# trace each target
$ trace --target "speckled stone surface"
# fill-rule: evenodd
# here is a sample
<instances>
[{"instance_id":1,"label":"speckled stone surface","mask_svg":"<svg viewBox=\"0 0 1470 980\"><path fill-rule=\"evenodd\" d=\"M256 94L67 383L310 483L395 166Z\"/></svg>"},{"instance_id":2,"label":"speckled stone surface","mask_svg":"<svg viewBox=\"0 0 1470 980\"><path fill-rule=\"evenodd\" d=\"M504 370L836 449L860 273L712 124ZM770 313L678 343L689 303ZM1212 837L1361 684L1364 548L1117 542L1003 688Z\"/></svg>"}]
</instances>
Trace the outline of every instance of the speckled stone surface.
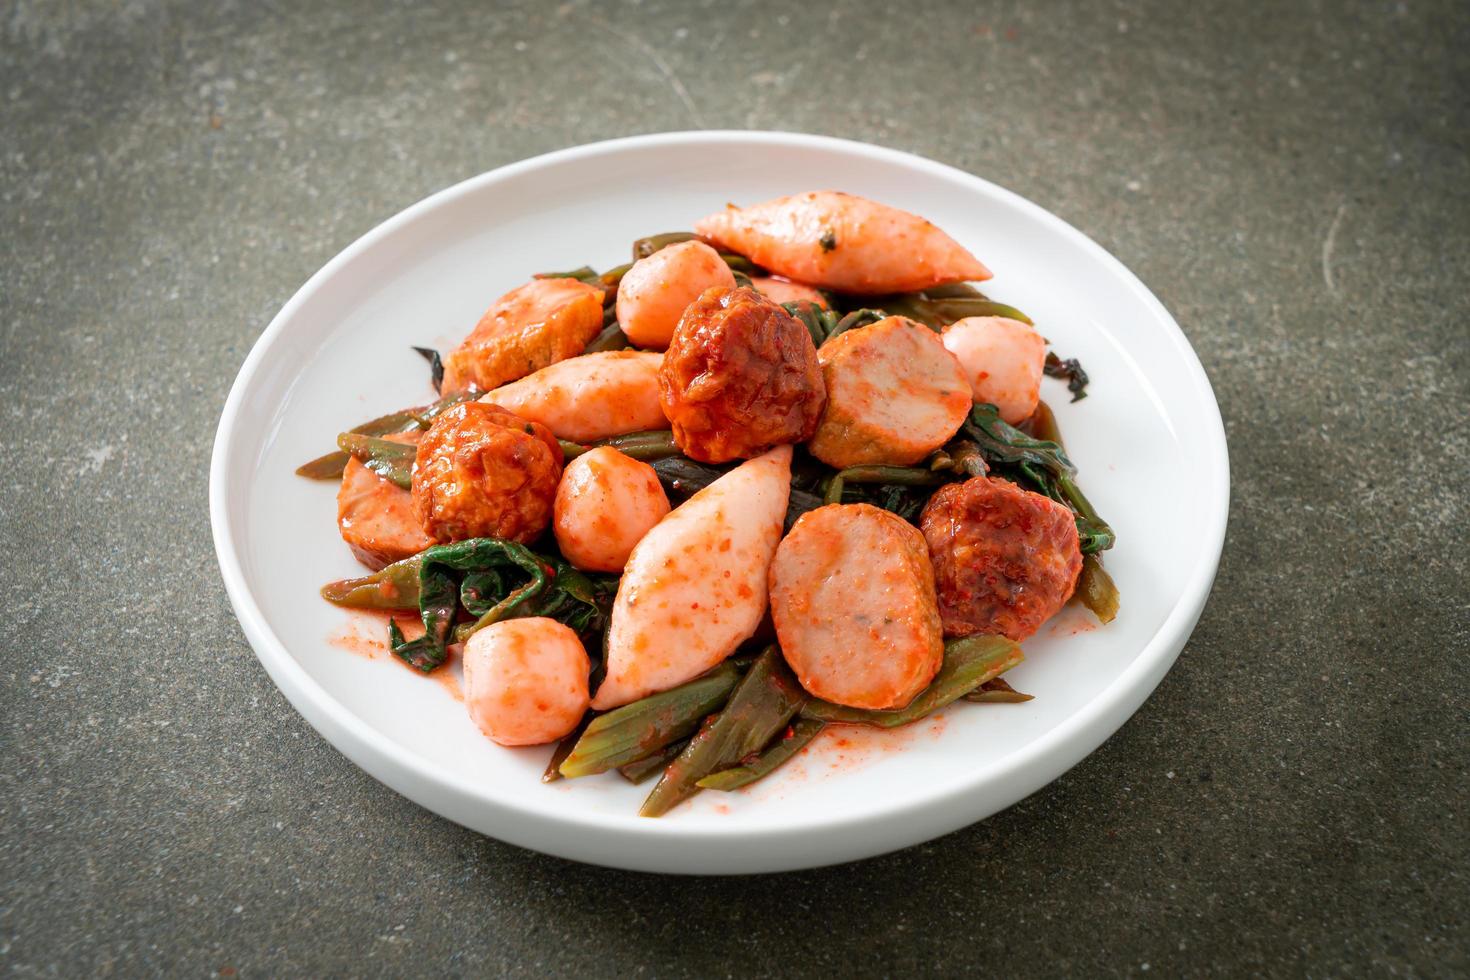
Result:
<instances>
[{"instance_id":1,"label":"speckled stone surface","mask_svg":"<svg viewBox=\"0 0 1470 980\"><path fill-rule=\"evenodd\" d=\"M1467 514L1470 312L1470 10L1461 3L1197 3L765 4L222 4L16 0L0 5L0 429L8 463L1 474L0 973L13 976L507 973L1151 975L1465 975L1467 954ZM212 552L206 508L207 455L228 384L269 318L314 270L380 219L459 179L545 150L632 133L699 127L802 129L910 149L989 177L1059 213L1122 258L1177 315L1217 389L1232 447L1231 527L1214 596L1180 662L1141 711L1098 752L1050 787L992 819L924 846L864 863L777 878L677 880L577 866L484 839L420 810L351 766L297 717L252 657L227 603Z\"/></svg>"}]
</instances>

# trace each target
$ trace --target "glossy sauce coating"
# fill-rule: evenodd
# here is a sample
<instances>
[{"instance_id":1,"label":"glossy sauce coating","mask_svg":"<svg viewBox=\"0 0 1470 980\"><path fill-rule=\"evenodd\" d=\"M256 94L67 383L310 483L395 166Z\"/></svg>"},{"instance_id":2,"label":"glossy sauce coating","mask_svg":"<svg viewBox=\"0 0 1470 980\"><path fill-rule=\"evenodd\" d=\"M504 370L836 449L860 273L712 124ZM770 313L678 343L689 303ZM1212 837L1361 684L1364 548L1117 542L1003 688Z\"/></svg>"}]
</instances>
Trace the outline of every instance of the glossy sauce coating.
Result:
<instances>
[{"instance_id":1,"label":"glossy sauce coating","mask_svg":"<svg viewBox=\"0 0 1470 980\"><path fill-rule=\"evenodd\" d=\"M1045 359L1046 342L1034 328L1017 320L1001 317L969 317L957 321L944 328L942 339L944 345L959 361L971 386L974 402L995 404L1005 422L1016 425L1028 418L1036 409Z\"/></svg>"},{"instance_id":2,"label":"glossy sauce coating","mask_svg":"<svg viewBox=\"0 0 1470 980\"><path fill-rule=\"evenodd\" d=\"M537 617L506 620L484 627L466 642L463 657L466 706L472 720L488 738L504 746L536 745L557 741L576 729L588 706L589 659L576 633L558 621Z\"/></svg>"},{"instance_id":3,"label":"glossy sauce coating","mask_svg":"<svg viewBox=\"0 0 1470 980\"><path fill-rule=\"evenodd\" d=\"M808 449L823 462L838 468L868 464L912 465L951 439L972 406L971 390L962 368L933 331L904 317L889 317L869 326L847 331L828 341L818 352L827 391L827 405Z\"/></svg>"},{"instance_id":4,"label":"glossy sauce coating","mask_svg":"<svg viewBox=\"0 0 1470 980\"><path fill-rule=\"evenodd\" d=\"M783 197L745 208L730 207L698 221L694 226L697 233L723 248L745 255L762 267L798 282L848 293L867 294L914 291L941 284L990 278L989 269L934 224L913 214L849 194L825 190Z\"/></svg>"},{"instance_id":5,"label":"glossy sauce coating","mask_svg":"<svg viewBox=\"0 0 1470 980\"><path fill-rule=\"evenodd\" d=\"M800 518L778 548L771 570L771 611L783 653L805 690L822 699L858 708L887 709L904 707L931 681L943 662L943 637L928 549L922 534L903 519L869 504L833 504L808 512Z\"/></svg>"},{"instance_id":6,"label":"glossy sauce coating","mask_svg":"<svg viewBox=\"0 0 1470 980\"><path fill-rule=\"evenodd\" d=\"M492 305L462 344L444 355L443 394L447 394L475 387L488 391L523 377L550 364L580 354L603 326L603 289L569 278L535 280L508 292Z\"/></svg>"},{"instance_id":7,"label":"glossy sauce coating","mask_svg":"<svg viewBox=\"0 0 1470 980\"><path fill-rule=\"evenodd\" d=\"M493 390L481 398L483 402L498 405L525 419L541 423L558 437L581 443L634 432L669 428L659 401L658 372L663 357L660 353L623 350L580 355L548 366L520 380Z\"/></svg>"},{"instance_id":8,"label":"glossy sauce coating","mask_svg":"<svg viewBox=\"0 0 1470 980\"><path fill-rule=\"evenodd\" d=\"M555 495L553 525L558 546L568 561L578 568L591 571L622 572L635 545L670 512L670 503L653 468L610 447L597 447L567 463Z\"/></svg>"},{"instance_id":9,"label":"glossy sauce coating","mask_svg":"<svg viewBox=\"0 0 1470 980\"><path fill-rule=\"evenodd\" d=\"M934 568L940 614L946 635L1000 634L1018 642L1034 634L1043 623L1058 612L1074 591L1083 561L1072 511L1047 497L998 478L978 477L941 487L925 507L920 522Z\"/></svg>"},{"instance_id":10,"label":"glossy sauce coating","mask_svg":"<svg viewBox=\"0 0 1470 980\"><path fill-rule=\"evenodd\" d=\"M661 406L672 426L675 441L691 459L715 463L756 456L777 445L806 441L814 433L826 397L816 349L806 328L780 306L749 288L709 289L684 311L659 372Z\"/></svg>"},{"instance_id":11,"label":"glossy sauce coating","mask_svg":"<svg viewBox=\"0 0 1470 980\"><path fill-rule=\"evenodd\" d=\"M688 681L726 658L758 628L767 606L769 567L780 539L790 488L791 447L782 446L737 467L691 497L645 535L632 552L620 584L612 612L607 644L607 678L594 696L593 707L603 711Z\"/></svg>"},{"instance_id":12,"label":"glossy sauce coating","mask_svg":"<svg viewBox=\"0 0 1470 980\"><path fill-rule=\"evenodd\" d=\"M419 443L413 474L412 491L415 512L424 531L440 543L489 536L527 543L539 535L550 522L556 488L561 475L562 452L555 438L544 426L518 417L492 404L466 401L440 414Z\"/></svg>"},{"instance_id":13,"label":"glossy sauce coating","mask_svg":"<svg viewBox=\"0 0 1470 980\"><path fill-rule=\"evenodd\" d=\"M410 492L372 472L356 459L350 459L345 468L337 498L339 531L356 558L370 569L377 570L391 563L418 553L435 543L419 525ZM415 431L384 436L387 440L409 444L416 444L423 433Z\"/></svg>"},{"instance_id":14,"label":"glossy sauce coating","mask_svg":"<svg viewBox=\"0 0 1470 980\"><path fill-rule=\"evenodd\" d=\"M662 350L667 347L686 307L708 289L717 287L730 288L736 284L733 274L715 250L703 242L689 241L668 246L636 262L623 277L619 285L617 301L617 320L627 337L637 346Z\"/></svg>"}]
</instances>

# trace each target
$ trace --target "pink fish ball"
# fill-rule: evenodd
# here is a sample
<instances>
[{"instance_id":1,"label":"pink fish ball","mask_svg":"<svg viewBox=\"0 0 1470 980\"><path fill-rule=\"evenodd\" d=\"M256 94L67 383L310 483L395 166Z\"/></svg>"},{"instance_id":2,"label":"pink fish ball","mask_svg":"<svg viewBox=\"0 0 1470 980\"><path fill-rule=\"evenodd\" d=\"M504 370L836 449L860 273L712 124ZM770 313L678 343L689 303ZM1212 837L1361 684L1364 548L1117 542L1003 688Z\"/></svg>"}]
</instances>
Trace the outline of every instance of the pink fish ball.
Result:
<instances>
[{"instance_id":1,"label":"pink fish ball","mask_svg":"<svg viewBox=\"0 0 1470 980\"><path fill-rule=\"evenodd\" d=\"M568 462L555 495L553 526L560 552L577 568L590 571L622 572L635 545L671 511L669 502L653 467L606 446L593 449Z\"/></svg>"},{"instance_id":2,"label":"pink fish ball","mask_svg":"<svg viewBox=\"0 0 1470 980\"><path fill-rule=\"evenodd\" d=\"M1029 417L1036 410L1045 358L1045 340L1031 326L1005 317L970 317L954 322L944 329L942 339L945 347L958 359L971 386L975 402L995 404L1005 422L1015 425Z\"/></svg>"},{"instance_id":3,"label":"pink fish ball","mask_svg":"<svg viewBox=\"0 0 1470 980\"><path fill-rule=\"evenodd\" d=\"M708 245L698 241L688 241L666 247L635 263L620 281L616 309L617 320L626 335L637 347L662 350L667 347L686 308L706 290L716 286L733 288L736 284L733 274L718 253Z\"/></svg>"},{"instance_id":4,"label":"pink fish ball","mask_svg":"<svg viewBox=\"0 0 1470 980\"><path fill-rule=\"evenodd\" d=\"M503 746L524 746L555 742L574 731L589 706L589 659L575 631L550 618L535 617L505 620L483 628L470 638L464 649L465 700L471 718L487 737Z\"/></svg>"}]
</instances>

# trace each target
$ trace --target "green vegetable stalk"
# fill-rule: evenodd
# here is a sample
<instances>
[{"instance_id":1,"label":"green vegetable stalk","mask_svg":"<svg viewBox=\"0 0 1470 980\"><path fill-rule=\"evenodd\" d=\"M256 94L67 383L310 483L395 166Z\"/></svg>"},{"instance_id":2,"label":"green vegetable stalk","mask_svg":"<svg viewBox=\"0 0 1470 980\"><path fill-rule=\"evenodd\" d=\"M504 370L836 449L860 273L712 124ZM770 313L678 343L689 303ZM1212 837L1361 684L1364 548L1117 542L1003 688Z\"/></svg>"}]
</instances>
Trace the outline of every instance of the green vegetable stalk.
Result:
<instances>
[{"instance_id":1,"label":"green vegetable stalk","mask_svg":"<svg viewBox=\"0 0 1470 980\"><path fill-rule=\"evenodd\" d=\"M815 346L820 347L825 341L830 332L835 328L840 315L834 311L820 308L809 302L791 302L782 304L783 308L806 327Z\"/></svg>"},{"instance_id":2,"label":"green vegetable stalk","mask_svg":"<svg viewBox=\"0 0 1470 980\"><path fill-rule=\"evenodd\" d=\"M338 444L341 450L356 458L368 469L383 478L406 490L411 489L412 471L417 451L416 446L349 432L338 435Z\"/></svg>"},{"instance_id":3,"label":"green vegetable stalk","mask_svg":"<svg viewBox=\"0 0 1470 980\"><path fill-rule=\"evenodd\" d=\"M842 316L828 332L825 338L824 343L850 330L873 324L893 314L881 309L862 308L850 312Z\"/></svg>"},{"instance_id":4,"label":"green vegetable stalk","mask_svg":"<svg viewBox=\"0 0 1470 980\"><path fill-rule=\"evenodd\" d=\"M584 265L575 269L565 271L536 273L532 277L539 280L569 278L600 287L604 285L598 273L593 268Z\"/></svg>"},{"instance_id":5,"label":"green vegetable stalk","mask_svg":"<svg viewBox=\"0 0 1470 980\"><path fill-rule=\"evenodd\" d=\"M685 738L695 731L706 716L724 704L741 676L732 664L724 663L684 685L646 697L603 714L593 720L559 768L562 775L571 778L599 773L640 761Z\"/></svg>"},{"instance_id":6,"label":"green vegetable stalk","mask_svg":"<svg viewBox=\"0 0 1470 980\"><path fill-rule=\"evenodd\" d=\"M427 430L440 415L461 403L478 400L484 393L479 388L472 388L451 394L424 408L413 410L412 414L420 429Z\"/></svg>"},{"instance_id":7,"label":"green vegetable stalk","mask_svg":"<svg viewBox=\"0 0 1470 980\"><path fill-rule=\"evenodd\" d=\"M973 691L982 684L1020 663L1024 657L1020 646L1007 638L998 636L972 636L946 642L943 665L931 683L904 708L892 710L868 710L849 707L815 699L809 700L800 712L803 718L825 722L862 724L882 728L893 728L919 720Z\"/></svg>"},{"instance_id":8,"label":"green vegetable stalk","mask_svg":"<svg viewBox=\"0 0 1470 980\"><path fill-rule=\"evenodd\" d=\"M787 730L786 734L758 756L745 761L742 765L716 772L699 780L696 785L702 789L729 791L748 785L768 775L795 756L825 728L825 723L816 720L799 718Z\"/></svg>"},{"instance_id":9,"label":"green vegetable stalk","mask_svg":"<svg viewBox=\"0 0 1470 980\"><path fill-rule=\"evenodd\" d=\"M1022 703L1032 700L1034 696L1018 692L1007 683L1003 677L996 677L987 681L978 688L964 696L964 700L976 703Z\"/></svg>"},{"instance_id":10,"label":"green vegetable stalk","mask_svg":"<svg viewBox=\"0 0 1470 980\"><path fill-rule=\"evenodd\" d=\"M667 246L684 242L698 240L698 236L694 232L679 231L657 234L636 239L632 246L632 256L635 261L646 258Z\"/></svg>"},{"instance_id":11,"label":"green vegetable stalk","mask_svg":"<svg viewBox=\"0 0 1470 980\"><path fill-rule=\"evenodd\" d=\"M566 459L573 459L594 448L606 446L616 449L632 458L645 461L653 461L681 455L681 451L670 430L652 430L625 434L597 440L587 444L581 444L567 440L558 440Z\"/></svg>"},{"instance_id":12,"label":"green vegetable stalk","mask_svg":"<svg viewBox=\"0 0 1470 980\"><path fill-rule=\"evenodd\" d=\"M872 302L890 315L903 316L938 330L960 319L979 316L1000 316L1031 324L1030 318L1016 308L992 301L966 283L948 287L937 287L922 291L874 298Z\"/></svg>"},{"instance_id":13,"label":"green vegetable stalk","mask_svg":"<svg viewBox=\"0 0 1470 980\"><path fill-rule=\"evenodd\" d=\"M930 469L936 472L950 472L962 478L968 478L987 475L989 468L978 446L972 441L961 439L951 442L933 454L927 462Z\"/></svg>"},{"instance_id":14,"label":"green vegetable stalk","mask_svg":"<svg viewBox=\"0 0 1470 980\"><path fill-rule=\"evenodd\" d=\"M634 260L643 259L668 246L685 242L700 240L698 234L683 231L658 234L637 239L633 244L632 251ZM732 271L739 274L751 275L762 274L762 270L747 258L739 254L720 252L720 256Z\"/></svg>"},{"instance_id":15,"label":"green vegetable stalk","mask_svg":"<svg viewBox=\"0 0 1470 980\"><path fill-rule=\"evenodd\" d=\"M606 271L599 277L602 285L608 291L604 302L608 305L615 305L617 290L623 277L631 268L633 263L629 262L620 265Z\"/></svg>"},{"instance_id":16,"label":"green vegetable stalk","mask_svg":"<svg viewBox=\"0 0 1470 980\"><path fill-rule=\"evenodd\" d=\"M621 435L597 441L594 445L604 445L609 446L635 459L646 461L662 459L682 454L670 430L656 430Z\"/></svg>"},{"instance_id":17,"label":"green vegetable stalk","mask_svg":"<svg viewBox=\"0 0 1470 980\"><path fill-rule=\"evenodd\" d=\"M584 353L592 353L622 350L632 347L631 343L615 320L605 327L584 349Z\"/></svg>"},{"instance_id":18,"label":"green vegetable stalk","mask_svg":"<svg viewBox=\"0 0 1470 980\"><path fill-rule=\"evenodd\" d=\"M333 582L322 587L320 593L324 599L338 605L349 608L398 610L417 608L419 599L419 573L422 557L420 553L390 564L372 575Z\"/></svg>"},{"instance_id":19,"label":"green vegetable stalk","mask_svg":"<svg viewBox=\"0 0 1470 980\"><path fill-rule=\"evenodd\" d=\"M351 429L352 433L368 436L378 436L406 431L417 428L417 423L413 415L413 410L404 410L377 418ZM347 462L351 459L350 454L339 450L314 459L297 468L296 474L311 479L324 480L341 478Z\"/></svg>"},{"instance_id":20,"label":"green vegetable stalk","mask_svg":"<svg viewBox=\"0 0 1470 980\"><path fill-rule=\"evenodd\" d=\"M1082 568L1076 589L1076 594L1080 602L1095 615L1102 624L1108 624L1116 617L1120 603L1120 595L1115 583L1102 565L1099 554L1084 555Z\"/></svg>"},{"instance_id":21,"label":"green vegetable stalk","mask_svg":"<svg viewBox=\"0 0 1470 980\"><path fill-rule=\"evenodd\" d=\"M844 315L832 309L823 309L805 301L796 301L781 305L807 328L815 346L819 347L834 337L851 329L875 323L887 316L884 311L866 308L855 310Z\"/></svg>"},{"instance_id":22,"label":"green vegetable stalk","mask_svg":"<svg viewBox=\"0 0 1470 980\"><path fill-rule=\"evenodd\" d=\"M1054 442L1060 447L1065 448L1054 412L1044 400L1039 400L1036 408L1029 422L1030 434L1038 440Z\"/></svg>"},{"instance_id":23,"label":"green vegetable stalk","mask_svg":"<svg viewBox=\"0 0 1470 980\"><path fill-rule=\"evenodd\" d=\"M620 766L617 771L624 778L634 785L638 785L657 775L685 749L688 739L674 743L661 749L646 758Z\"/></svg>"},{"instance_id":24,"label":"green vegetable stalk","mask_svg":"<svg viewBox=\"0 0 1470 980\"><path fill-rule=\"evenodd\" d=\"M448 408L468 400L478 398L481 392L473 389L448 395L429 406L403 410L371 420L350 430L354 434L374 437L427 428L438 415ZM298 475L311 479L340 479L344 469L351 456L347 452L336 451L317 458L301 466L295 471Z\"/></svg>"},{"instance_id":25,"label":"green vegetable stalk","mask_svg":"<svg viewBox=\"0 0 1470 980\"><path fill-rule=\"evenodd\" d=\"M806 699L806 695L790 672L779 650L773 645L766 649L749 670L731 695L728 703L711 724L697 733L686 748L667 768L640 810L640 816L658 817L699 791L698 781L718 770L729 767L764 748L778 733L782 732Z\"/></svg>"},{"instance_id":26,"label":"green vegetable stalk","mask_svg":"<svg viewBox=\"0 0 1470 980\"><path fill-rule=\"evenodd\" d=\"M549 783L557 781L562 778L560 766L570 754L593 719L595 715L589 712L584 715L581 721L574 730L558 742L543 772L541 779L542 783Z\"/></svg>"},{"instance_id":27,"label":"green vegetable stalk","mask_svg":"<svg viewBox=\"0 0 1470 980\"><path fill-rule=\"evenodd\" d=\"M828 478L824 499L825 504L841 503L844 489L847 483L888 485L893 486L935 486L951 481L946 475L928 468L873 465L852 467L838 471Z\"/></svg>"}]
</instances>

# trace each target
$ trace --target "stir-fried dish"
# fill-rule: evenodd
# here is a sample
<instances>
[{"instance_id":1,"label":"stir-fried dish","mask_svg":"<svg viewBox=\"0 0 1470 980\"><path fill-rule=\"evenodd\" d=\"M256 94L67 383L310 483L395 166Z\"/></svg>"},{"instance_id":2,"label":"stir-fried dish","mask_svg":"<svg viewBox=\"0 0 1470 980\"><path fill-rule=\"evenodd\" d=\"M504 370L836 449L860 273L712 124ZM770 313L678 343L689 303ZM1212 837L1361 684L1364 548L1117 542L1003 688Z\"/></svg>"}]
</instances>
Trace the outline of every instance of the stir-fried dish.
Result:
<instances>
[{"instance_id":1,"label":"stir-fried dish","mask_svg":"<svg viewBox=\"0 0 1470 980\"><path fill-rule=\"evenodd\" d=\"M1089 380L1078 361L1057 356L1024 313L989 299L970 284L992 275L968 250L923 218L848 194L818 191L715 212L686 231L637 239L629 265L541 274L496 300L459 347L445 353L424 349L440 399L369 421L338 437L338 450L300 467L303 477L337 480L340 536L372 574L325 585L322 596L340 606L400 612L387 631L392 654L425 674L461 657L468 714L485 736L506 747L556 743L545 780L613 772L635 783L658 778L640 812L656 817L703 789L731 791L772 773L830 725L904 726L960 700L992 704L1030 701L1001 676L1022 660L1021 644L1074 597L1105 624L1116 615L1119 594L1100 561L1115 535L1084 496L1040 388L1044 374L1064 379L1075 402Z\"/></svg>"}]
</instances>

